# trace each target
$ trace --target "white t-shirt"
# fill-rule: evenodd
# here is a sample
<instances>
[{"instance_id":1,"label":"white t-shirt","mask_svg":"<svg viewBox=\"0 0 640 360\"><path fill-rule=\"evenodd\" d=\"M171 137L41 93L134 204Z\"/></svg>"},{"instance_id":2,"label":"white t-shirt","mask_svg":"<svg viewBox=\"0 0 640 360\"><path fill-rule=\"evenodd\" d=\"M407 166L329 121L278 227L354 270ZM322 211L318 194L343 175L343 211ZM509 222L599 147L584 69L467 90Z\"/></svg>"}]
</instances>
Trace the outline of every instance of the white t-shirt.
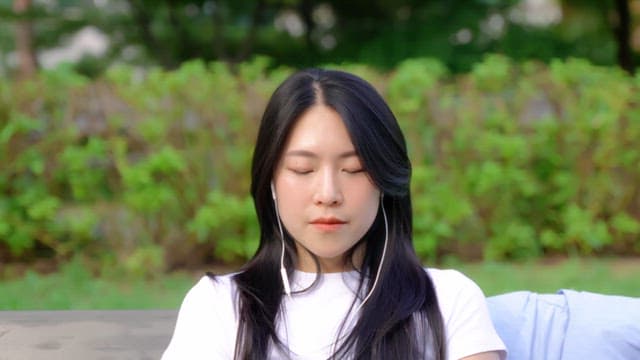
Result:
<instances>
[{"instance_id":1,"label":"white t-shirt","mask_svg":"<svg viewBox=\"0 0 640 360\"><path fill-rule=\"evenodd\" d=\"M327 359L332 352L338 329L342 323L354 298L354 290L357 286L359 274L355 272L322 274L320 284L306 292L283 298L284 316L278 324L278 336L286 342L291 353L284 357L273 349L269 359ZM233 359L237 328L237 321L234 302L236 287L231 274L216 277L215 281L205 276L188 292L181 306L173 336L161 360L188 359ZM455 270L427 269L434 283L445 328L447 345L447 359L456 359L487 351L500 351L502 359L506 358L505 346L494 329L482 291L472 280ZM317 274L295 271L291 280L292 291L303 289L312 283Z\"/></svg>"}]
</instances>

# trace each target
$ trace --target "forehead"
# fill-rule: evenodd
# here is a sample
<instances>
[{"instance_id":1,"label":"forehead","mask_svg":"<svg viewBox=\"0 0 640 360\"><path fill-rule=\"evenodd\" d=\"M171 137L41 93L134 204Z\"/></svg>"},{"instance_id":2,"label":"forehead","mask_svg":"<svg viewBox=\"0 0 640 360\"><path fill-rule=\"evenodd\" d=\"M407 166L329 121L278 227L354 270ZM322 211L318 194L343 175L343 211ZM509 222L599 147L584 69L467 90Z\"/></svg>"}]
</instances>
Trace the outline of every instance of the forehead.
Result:
<instances>
[{"instance_id":1,"label":"forehead","mask_svg":"<svg viewBox=\"0 0 640 360\"><path fill-rule=\"evenodd\" d=\"M347 151L353 151L354 147L349 133L345 125L341 116L333 109L325 105L314 105L302 114L296 121L288 137L284 150L286 156L288 152L303 151L318 153L343 153Z\"/></svg>"}]
</instances>

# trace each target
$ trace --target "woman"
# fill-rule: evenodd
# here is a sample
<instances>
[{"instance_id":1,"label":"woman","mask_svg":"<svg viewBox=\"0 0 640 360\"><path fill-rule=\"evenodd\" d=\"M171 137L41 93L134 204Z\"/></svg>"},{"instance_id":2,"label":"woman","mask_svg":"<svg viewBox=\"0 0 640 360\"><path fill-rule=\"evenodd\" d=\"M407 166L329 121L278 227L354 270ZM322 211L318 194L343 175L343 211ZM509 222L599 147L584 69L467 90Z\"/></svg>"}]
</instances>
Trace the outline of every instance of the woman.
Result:
<instances>
[{"instance_id":1,"label":"woman","mask_svg":"<svg viewBox=\"0 0 640 360\"><path fill-rule=\"evenodd\" d=\"M181 307L173 337L163 359L472 359L497 359L505 357L504 345L493 329L482 292L472 281L453 270L423 269L412 245L412 219L410 193L411 168L403 135L394 116L382 98L370 84L355 76L344 72L313 69L295 73L282 83L271 97L262 119L253 158L251 190L261 231L259 248L253 258L236 274L204 277L187 295Z\"/></svg>"}]
</instances>

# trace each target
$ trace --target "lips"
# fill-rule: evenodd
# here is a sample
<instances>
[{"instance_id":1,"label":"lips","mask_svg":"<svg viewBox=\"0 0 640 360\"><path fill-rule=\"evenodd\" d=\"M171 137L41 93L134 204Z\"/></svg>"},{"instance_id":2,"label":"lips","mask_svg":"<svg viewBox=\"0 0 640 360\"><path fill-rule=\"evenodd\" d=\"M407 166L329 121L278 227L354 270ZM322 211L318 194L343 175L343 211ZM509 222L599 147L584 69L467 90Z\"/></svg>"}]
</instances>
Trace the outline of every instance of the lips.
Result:
<instances>
[{"instance_id":1,"label":"lips","mask_svg":"<svg viewBox=\"0 0 640 360\"><path fill-rule=\"evenodd\" d=\"M315 219L310 222L313 226L322 231L334 231L339 229L343 225L347 223L347 222L338 218L332 217L323 217Z\"/></svg>"},{"instance_id":2,"label":"lips","mask_svg":"<svg viewBox=\"0 0 640 360\"><path fill-rule=\"evenodd\" d=\"M346 221L333 217L324 217L322 218L317 218L310 222L313 224L325 224L329 225L334 224L344 224L347 222Z\"/></svg>"}]
</instances>

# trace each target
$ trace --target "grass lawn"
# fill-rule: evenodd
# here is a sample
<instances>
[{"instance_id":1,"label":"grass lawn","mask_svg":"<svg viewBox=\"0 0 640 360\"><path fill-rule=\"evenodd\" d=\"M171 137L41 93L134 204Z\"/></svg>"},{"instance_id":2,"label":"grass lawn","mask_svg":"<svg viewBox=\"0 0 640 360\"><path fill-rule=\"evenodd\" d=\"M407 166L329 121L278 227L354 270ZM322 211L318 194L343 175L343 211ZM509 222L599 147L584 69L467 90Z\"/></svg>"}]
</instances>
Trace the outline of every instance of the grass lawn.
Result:
<instances>
[{"instance_id":1,"label":"grass lawn","mask_svg":"<svg viewBox=\"0 0 640 360\"><path fill-rule=\"evenodd\" d=\"M561 289L569 289L596 292L606 294L640 297L640 258L612 259L572 259L549 262L515 263L489 263L467 264L454 264L450 266L459 270L466 274L478 283L487 296L494 295L510 291L527 290L542 293L554 293Z\"/></svg>"},{"instance_id":2,"label":"grass lawn","mask_svg":"<svg viewBox=\"0 0 640 360\"><path fill-rule=\"evenodd\" d=\"M94 278L79 264L73 262L64 266L59 272L48 275L41 275L31 272L18 279L0 280L0 310L89 309L128 309L177 308L188 289L195 283L202 273L173 273L151 280L132 277L111 276L103 278ZM526 290L543 293L552 293L563 288L629 296L640 297L640 258L634 259L577 259L524 263L449 263L438 267L458 269L477 282L488 296L511 291Z\"/></svg>"}]
</instances>

